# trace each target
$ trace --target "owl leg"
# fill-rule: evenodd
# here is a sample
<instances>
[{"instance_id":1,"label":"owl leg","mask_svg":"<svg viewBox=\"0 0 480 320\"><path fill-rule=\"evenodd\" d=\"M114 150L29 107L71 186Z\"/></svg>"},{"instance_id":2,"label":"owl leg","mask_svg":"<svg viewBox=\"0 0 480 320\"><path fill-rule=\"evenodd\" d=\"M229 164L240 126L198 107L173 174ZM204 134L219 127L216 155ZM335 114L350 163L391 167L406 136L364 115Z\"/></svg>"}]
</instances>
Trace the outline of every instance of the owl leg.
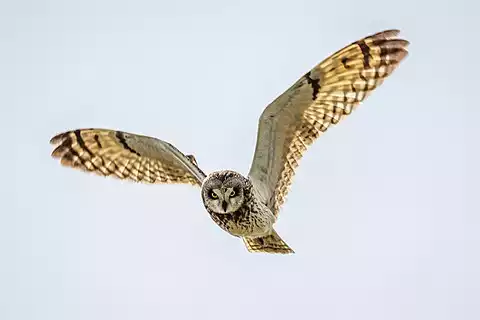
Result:
<instances>
[{"instance_id":1,"label":"owl leg","mask_svg":"<svg viewBox=\"0 0 480 320\"><path fill-rule=\"evenodd\" d=\"M252 238L248 237L243 237L243 240L249 252L262 252L269 253L286 254L295 253L280 237L275 230L272 230L272 233L268 236Z\"/></svg>"}]
</instances>

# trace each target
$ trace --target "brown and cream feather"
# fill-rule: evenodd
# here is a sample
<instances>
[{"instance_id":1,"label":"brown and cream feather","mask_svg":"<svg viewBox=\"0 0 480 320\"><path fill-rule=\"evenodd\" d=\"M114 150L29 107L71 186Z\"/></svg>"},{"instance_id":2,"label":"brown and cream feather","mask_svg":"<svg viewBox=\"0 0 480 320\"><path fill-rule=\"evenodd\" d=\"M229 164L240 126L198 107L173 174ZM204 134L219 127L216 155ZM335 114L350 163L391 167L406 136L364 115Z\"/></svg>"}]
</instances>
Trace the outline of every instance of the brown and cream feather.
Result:
<instances>
[{"instance_id":1,"label":"brown and cream feather","mask_svg":"<svg viewBox=\"0 0 480 320\"><path fill-rule=\"evenodd\" d=\"M304 75L291 87L268 106L260 117L255 154L249 175L255 185L260 191L273 212L277 216L281 206L284 202L298 163L306 150L320 135L347 115L390 75L407 54L408 41L397 38L399 30L388 30L367 37L353 43L333 54Z\"/></svg>"},{"instance_id":2,"label":"brown and cream feather","mask_svg":"<svg viewBox=\"0 0 480 320\"><path fill-rule=\"evenodd\" d=\"M122 179L129 179L137 182L154 183L184 183L200 186L205 177L204 173L198 168L194 157L190 155L185 155L169 143L155 138L119 131L104 129L80 129L58 134L49 141L57 146L52 153L52 156L60 159L62 165L73 167L104 176L112 176Z\"/></svg>"}]
</instances>

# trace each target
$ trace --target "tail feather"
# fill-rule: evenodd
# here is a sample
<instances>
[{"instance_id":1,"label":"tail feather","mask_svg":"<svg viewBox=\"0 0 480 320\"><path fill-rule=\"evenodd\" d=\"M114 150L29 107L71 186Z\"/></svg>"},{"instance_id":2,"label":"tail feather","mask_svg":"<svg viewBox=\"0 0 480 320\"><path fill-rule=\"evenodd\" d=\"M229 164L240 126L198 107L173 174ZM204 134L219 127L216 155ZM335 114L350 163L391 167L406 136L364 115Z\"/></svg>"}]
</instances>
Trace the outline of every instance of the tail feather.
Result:
<instances>
[{"instance_id":1,"label":"tail feather","mask_svg":"<svg viewBox=\"0 0 480 320\"><path fill-rule=\"evenodd\" d=\"M282 254L290 254L295 253L280 237L274 229L271 234L267 236L255 238L251 238L245 237L243 239L246 246L249 252L260 252Z\"/></svg>"}]
</instances>

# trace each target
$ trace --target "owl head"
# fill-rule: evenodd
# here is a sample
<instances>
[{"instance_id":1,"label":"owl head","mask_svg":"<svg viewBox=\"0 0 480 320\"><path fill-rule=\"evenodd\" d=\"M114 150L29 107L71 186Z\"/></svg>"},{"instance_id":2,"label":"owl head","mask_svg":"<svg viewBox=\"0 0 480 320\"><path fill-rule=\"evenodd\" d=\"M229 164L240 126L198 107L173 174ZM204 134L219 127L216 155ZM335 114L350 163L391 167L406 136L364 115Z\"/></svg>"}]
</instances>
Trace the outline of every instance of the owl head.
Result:
<instances>
[{"instance_id":1,"label":"owl head","mask_svg":"<svg viewBox=\"0 0 480 320\"><path fill-rule=\"evenodd\" d=\"M247 179L238 173L228 170L212 172L205 180L202 186L202 199L206 208L211 211L218 214L229 214L237 211L244 203L247 197L249 197L251 185L248 179Z\"/></svg>"}]
</instances>

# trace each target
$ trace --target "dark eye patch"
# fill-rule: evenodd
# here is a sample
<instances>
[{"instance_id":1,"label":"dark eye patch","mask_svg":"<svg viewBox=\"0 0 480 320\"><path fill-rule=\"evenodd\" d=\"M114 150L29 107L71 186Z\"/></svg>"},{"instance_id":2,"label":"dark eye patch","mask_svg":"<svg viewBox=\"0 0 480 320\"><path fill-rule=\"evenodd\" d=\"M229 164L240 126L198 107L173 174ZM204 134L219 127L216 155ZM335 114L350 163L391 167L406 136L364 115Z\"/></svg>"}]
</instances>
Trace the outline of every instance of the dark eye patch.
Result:
<instances>
[{"instance_id":1,"label":"dark eye patch","mask_svg":"<svg viewBox=\"0 0 480 320\"><path fill-rule=\"evenodd\" d=\"M217 199L218 197L217 195L213 190L212 188L209 192L208 190L208 196L212 199Z\"/></svg>"}]
</instances>

